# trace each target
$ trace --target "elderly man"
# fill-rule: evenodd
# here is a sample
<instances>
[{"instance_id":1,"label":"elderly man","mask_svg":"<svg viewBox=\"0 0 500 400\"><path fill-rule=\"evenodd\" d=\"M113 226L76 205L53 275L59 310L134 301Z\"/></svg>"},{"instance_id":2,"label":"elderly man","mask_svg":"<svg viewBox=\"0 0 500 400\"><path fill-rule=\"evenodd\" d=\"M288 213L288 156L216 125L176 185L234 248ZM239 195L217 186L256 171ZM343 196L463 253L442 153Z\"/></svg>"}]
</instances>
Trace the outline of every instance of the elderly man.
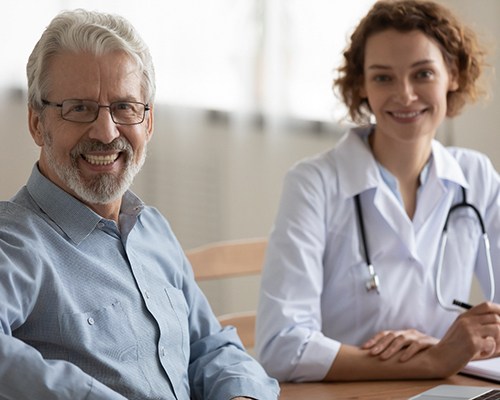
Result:
<instances>
[{"instance_id":1,"label":"elderly man","mask_svg":"<svg viewBox=\"0 0 500 400\"><path fill-rule=\"evenodd\" d=\"M279 391L277 382L267 376L259 364L246 354L234 329L222 329L194 280L190 266L165 219L154 209L143 204L128 188L144 162L147 144L153 132L154 69L148 49L131 25L121 17L79 10L59 14L50 24L35 47L28 61L29 127L32 137L42 152L26 185L8 202L0 202L0 399L142 399L230 399L239 398L276 399Z\"/></svg>"}]
</instances>

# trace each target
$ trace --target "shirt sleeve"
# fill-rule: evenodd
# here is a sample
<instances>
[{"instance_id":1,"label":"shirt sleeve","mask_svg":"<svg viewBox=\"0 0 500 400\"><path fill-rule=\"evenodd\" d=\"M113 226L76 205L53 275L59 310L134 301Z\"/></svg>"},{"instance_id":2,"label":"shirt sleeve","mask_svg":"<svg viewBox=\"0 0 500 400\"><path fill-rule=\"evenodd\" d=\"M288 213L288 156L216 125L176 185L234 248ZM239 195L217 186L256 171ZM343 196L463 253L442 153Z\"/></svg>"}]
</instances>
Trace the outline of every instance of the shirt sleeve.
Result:
<instances>
[{"instance_id":1,"label":"shirt sleeve","mask_svg":"<svg viewBox=\"0 0 500 400\"><path fill-rule=\"evenodd\" d=\"M326 223L324 179L315 165L304 163L298 165L287 174L278 213L268 246L262 279L258 311L256 335L256 356L271 376L283 381L316 381L324 378L332 364L340 347L340 343L324 336L321 330L322 323L321 312L321 295L323 288L323 256L325 249Z\"/></svg>"},{"instance_id":2,"label":"shirt sleeve","mask_svg":"<svg viewBox=\"0 0 500 400\"><path fill-rule=\"evenodd\" d=\"M29 249L25 251L19 251L23 246L23 241L11 235L5 230L0 230L0 399L56 399L115 400L124 400L125 398L85 373L80 368L66 361L44 359L38 350L13 336L12 332L24 322L34 306L34 296L40 283L30 274L20 267L27 264L36 265L36 252Z\"/></svg>"},{"instance_id":3,"label":"shirt sleeve","mask_svg":"<svg viewBox=\"0 0 500 400\"><path fill-rule=\"evenodd\" d=\"M69 399L94 400L124 400L127 399L88 375L71 363L59 360L46 360L33 348L19 340L4 333L0 333L0 384L0 398L13 399L44 399L65 400Z\"/></svg>"},{"instance_id":4,"label":"shirt sleeve","mask_svg":"<svg viewBox=\"0 0 500 400\"><path fill-rule=\"evenodd\" d=\"M222 328L210 307L205 297L194 280L192 269L184 256L184 265L186 276L183 290L189 307L190 353L189 376L192 398L198 400L227 400L241 396L260 400L277 399L279 394L279 386L276 380L268 376L260 364L246 352L233 326Z\"/></svg>"}]
</instances>

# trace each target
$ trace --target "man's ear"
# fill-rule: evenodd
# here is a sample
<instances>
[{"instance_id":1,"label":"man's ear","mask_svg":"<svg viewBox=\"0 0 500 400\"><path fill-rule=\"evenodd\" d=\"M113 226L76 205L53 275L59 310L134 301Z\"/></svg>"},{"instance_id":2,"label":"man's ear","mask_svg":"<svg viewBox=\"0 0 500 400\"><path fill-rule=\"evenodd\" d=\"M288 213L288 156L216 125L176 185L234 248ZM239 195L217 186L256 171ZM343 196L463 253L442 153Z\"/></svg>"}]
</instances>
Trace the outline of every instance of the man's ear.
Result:
<instances>
[{"instance_id":1,"label":"man's ear","mask_svg":"<svg viewBox=\"0 0 500 400\"><path fill-rule=\"evenodd\" d=\"M147 129L146 127L147 133L147 141L149 142L153 134L154 128L154 107L152 103L150 106L149 115L147 121Z\"/></svg>"},{"instance_id":2,"label":"man's ear","mask_svg":"<svg viewBox=\"0 0 500 400\"><path fill-rule=\"evenodd\" d=\"M32 137L37 145L41 147L44 146L44 140L42 130L42 124L40 112L33 109L31 105L28 108L28 118L29 130Z\"/></svg>"}]
</instances>

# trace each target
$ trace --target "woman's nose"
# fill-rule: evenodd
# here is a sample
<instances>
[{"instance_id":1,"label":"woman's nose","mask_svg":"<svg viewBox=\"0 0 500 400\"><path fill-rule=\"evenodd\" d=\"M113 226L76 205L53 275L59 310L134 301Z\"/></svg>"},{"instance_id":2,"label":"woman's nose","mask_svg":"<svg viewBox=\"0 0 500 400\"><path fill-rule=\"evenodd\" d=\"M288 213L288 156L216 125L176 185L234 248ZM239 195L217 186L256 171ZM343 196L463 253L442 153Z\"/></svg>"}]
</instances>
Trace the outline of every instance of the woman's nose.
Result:
<instances>
[{"instance_id":1,"label":"woman's nose","mask_svg":"<svg viewBox=\"0 0 500 400\"><path fill-rule=\"evenodd\" d=\"M402 81L396 85L395 94L395 99L402 105L406 106L410 104L418 98L416 94L415 89L412 83L408 81Z\"/></svg>"}]
</instances>

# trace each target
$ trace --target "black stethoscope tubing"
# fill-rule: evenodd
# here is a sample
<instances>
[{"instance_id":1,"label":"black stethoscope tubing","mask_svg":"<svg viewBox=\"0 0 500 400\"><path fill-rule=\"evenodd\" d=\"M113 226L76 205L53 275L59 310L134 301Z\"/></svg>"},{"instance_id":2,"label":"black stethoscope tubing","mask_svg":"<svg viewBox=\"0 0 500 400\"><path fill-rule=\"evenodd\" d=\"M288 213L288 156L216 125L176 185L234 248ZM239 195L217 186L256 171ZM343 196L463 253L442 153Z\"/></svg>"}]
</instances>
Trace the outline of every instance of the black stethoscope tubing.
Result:
<instances>
[{"instance_id":1,"label":"black stethoscope tubing","mask_svg":"<svg viewBox=\"0 0 500 400\"><path fill-rule=\"evenodd\" d=\"M370 277L366 283L366 287L367 291L376 290L377 293L380 294L380 283L379 278L371 262L370 255L367 244L365 228L364 221L361 204L360 203L360 195L358 194L354 197L355 201L356 209L358 220L361 237L364 251L365 259L368 269Z\"/></svg>"},{"instance_id":2,"label":"black stethoscope tubing","mask_svg":"<svg viewBox=\"0 0 500 400\"><path fill-rule=\"evenodd\" d=\"M438 264L436 276L436 294L439 304L445 309L451 311L458 311L459 307L451 307L446 305L442 298L441 291L441 273L443 264L443 260L446 246L448 229L448 224L451 214L456 210L462 208L469 208L473 210L481 227L482 236L485 248L486 259L490 281L490 293L489 300L492 301L495 293L495 285L492 266L489 240L486 231L484 221L478 209L472 204L467 202L466 193L465 188L461 187L462 193L462 201L452 206L448 212L442 232L438 257ZM367 291L375 290L380 295L380 280L371 262L367 241L364 221L362 209L360 201L360 194L356 194L354 198L360 234L361 238L366 262L369 274L369 278L365 284Z\"/></svg>"}]
</instances>

